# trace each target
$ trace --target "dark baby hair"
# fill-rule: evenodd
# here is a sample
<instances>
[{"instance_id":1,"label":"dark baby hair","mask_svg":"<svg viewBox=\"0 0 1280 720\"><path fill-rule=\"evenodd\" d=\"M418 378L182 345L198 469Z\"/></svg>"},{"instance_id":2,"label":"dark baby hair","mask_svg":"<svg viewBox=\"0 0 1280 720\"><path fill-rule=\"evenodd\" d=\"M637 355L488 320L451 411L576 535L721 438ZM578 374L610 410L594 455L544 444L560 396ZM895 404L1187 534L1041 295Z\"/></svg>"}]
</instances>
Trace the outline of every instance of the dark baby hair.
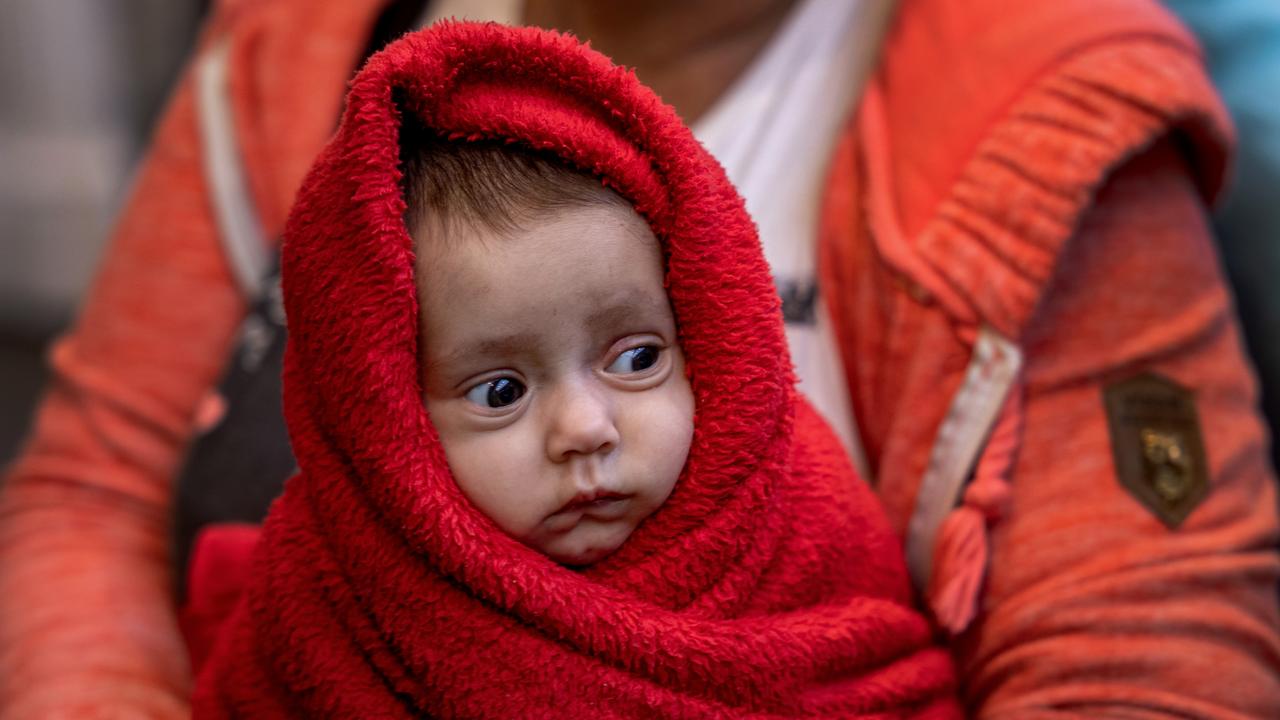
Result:
<instances>
[{"instance_id":1,"label":"dark baby hair","mask_svg":"<svg viewBox=\"0 0 1280 720\"><path fill-rule=\"evenodd\" d=\"M425 127L410 111L402 110L400 150L406 208L405 221L411 232L426 222L446 235L460 226L488 230L502 235L521 229L525 222L542 219L559 210L601 205L631 206L593 176L570 167L549 154L499 141L452 141Z\"/></svg>"}]
</instances>

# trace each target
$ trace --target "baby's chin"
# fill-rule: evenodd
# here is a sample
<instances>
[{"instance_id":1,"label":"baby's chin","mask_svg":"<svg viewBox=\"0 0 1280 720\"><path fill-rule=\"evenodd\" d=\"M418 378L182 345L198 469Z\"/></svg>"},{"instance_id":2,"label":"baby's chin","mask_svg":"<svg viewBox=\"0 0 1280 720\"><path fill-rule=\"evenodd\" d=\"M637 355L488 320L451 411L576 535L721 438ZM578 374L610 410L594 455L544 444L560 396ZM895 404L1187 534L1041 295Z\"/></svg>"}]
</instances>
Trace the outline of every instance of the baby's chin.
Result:
<instances>
[{"instance_id":1,"label":"baby's chin","mask_svg":"<svg viewBox=\"0 0 1280 720\"><path fill-rule=\"evenodd\" d=\"M537 548L557 563L571 567L586 567L598 563L617 551L630 535L633 527L611 529L613 532L599 533L582 532L582 537L574 537L575 533L570 533L568 537L563 537L545 547ZM579 532L587 528L577 528Z\"/></svg>"}]
</instances>

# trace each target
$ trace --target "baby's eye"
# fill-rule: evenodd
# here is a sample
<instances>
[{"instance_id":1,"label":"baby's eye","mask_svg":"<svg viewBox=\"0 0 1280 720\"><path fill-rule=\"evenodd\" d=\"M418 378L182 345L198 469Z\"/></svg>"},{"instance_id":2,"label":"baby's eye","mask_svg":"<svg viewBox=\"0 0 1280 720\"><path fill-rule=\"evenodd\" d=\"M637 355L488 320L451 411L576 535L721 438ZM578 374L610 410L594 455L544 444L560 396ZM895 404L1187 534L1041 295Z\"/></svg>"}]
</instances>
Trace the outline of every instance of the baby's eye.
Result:
<instances>
[{"instance_id":1,"label":"baby's eye","mask_svg":"<svg viewBox=\"0 0 1280 720\"><path fill-rule=\"evenodd\" d=\"M502 377L477 384L468 390L465 397L474 404L493 409L502 408L513 404L525 394L525 386L517 380L507 377Z\"/></svg>"},{"instance_id":2,"label":"baby's eye","mask_svg":"<svg viewBox=\"0 0 1280 720\"><path fill-rule=\"evenodd\" d=\"M625 374L641 372L655 365L659 358L660 349L654 346L646 345L627 350L620 354L616 360L606 369L607 372Z\"/></svg>"}]
</instances>

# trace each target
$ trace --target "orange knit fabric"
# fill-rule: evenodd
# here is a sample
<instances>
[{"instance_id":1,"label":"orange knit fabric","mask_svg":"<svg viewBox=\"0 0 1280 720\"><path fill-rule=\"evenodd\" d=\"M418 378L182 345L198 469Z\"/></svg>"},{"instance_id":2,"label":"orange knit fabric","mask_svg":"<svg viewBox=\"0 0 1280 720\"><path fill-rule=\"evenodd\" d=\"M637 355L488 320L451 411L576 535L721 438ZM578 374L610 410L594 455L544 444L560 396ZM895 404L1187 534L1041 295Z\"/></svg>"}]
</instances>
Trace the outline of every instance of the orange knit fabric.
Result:
<instances>
[{"instance_id":1,"label":"orange knit fabric","mask_svg":"<svg viewBox=\"0 0 1280 720\"><path fill-rule=\"evenodd\" d=\"M170 533L172 482L193 429L200 402L221 374L246 307L225 262L205 183L192 79L189 73L170 102L75 327L52 350L53 377L23 455L9 471L0 492L0 715L8 720L105 717L188 717L189 672L171 598ZM223 2L204 32L202 47L231 42L230 91L253 193L269 233L277 233L302 175L334 127L346 81L358 61L380 1L327 3Z\"/></svg>"},{"instance_id":2,"label":"orange knit fabric","mask_svg":"<svg viewBox=\"0 0 1280 720\"><path fill-rule=\"evenodd\" d=\"M842 341L853 400L886 508L903 529L937 426L966 365L973 328L981 321L1020 341L1025 351L1025 423L1013 473L1009 513L990 526L990 562L976 624L956 643L971 708L986 717L1093 717L1110 710L1133 716L1280 717L1275 500L1249 376L1203 217L1202 198L1216 186L1222 163L1223 123L1189 42L1148 0L1084 0L1068 3L999 0L913 0L902 5L876 78L833 164L821 239L827 293ZM222 255L204 181L190 81L175 93L78 323L51 355L55 374L28 446L0 492L0 714L7 718L123 716L185 717L189 680L169 594L168 529L172 481L203 397L217 380L245 308ZM334 125L343 89L382 0L317 3L294 0L221 2L203 43L230 41L235 125L264 227L276 232L303 173ZM1114 477L1099 386L1140 368L1153 368L1195 389L1213 476L1211 494L1178 531L1169 531L1125 492ZM1196 151L1189 170L1172 143L1154 143L1175 127Z\"/></svg>"},{"instance_id":3,"label":"orange knit fabric","mask_svg":"<svg viewBox=\"0 0 1280 720\"><path fill-rule=\"evenodd\" d=\"M1280 620L1277 616L1276 498L1251 373L1245 361L1203 209L1220 183L1229 132L1190 39L1155 6L1119 0L1048 4L919 0L904 5L850 137L835 160L825 214L824 269L855 408L882 500L904 533L935 435L968 363L974 330L983 323L1018 341L1024 352L1021 438L1012 470L1008 513L990 524L989 565L975 623L954 644L970 709L980 717L1280 717ZM1177 530L1169 530L1123 488L1115 475L1101 390L1106 383L1148 369L1193 389L1210 465L1210 494Z\"/></svg>"}]
</instances>

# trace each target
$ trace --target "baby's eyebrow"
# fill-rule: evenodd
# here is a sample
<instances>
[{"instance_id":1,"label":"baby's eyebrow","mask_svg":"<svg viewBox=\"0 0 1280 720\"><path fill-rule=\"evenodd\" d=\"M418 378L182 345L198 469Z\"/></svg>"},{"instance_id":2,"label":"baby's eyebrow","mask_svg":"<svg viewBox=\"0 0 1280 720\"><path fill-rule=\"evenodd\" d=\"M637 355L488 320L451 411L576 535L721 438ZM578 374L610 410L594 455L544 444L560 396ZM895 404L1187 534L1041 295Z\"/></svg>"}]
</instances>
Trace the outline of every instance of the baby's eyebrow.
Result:
<instances>
[{"instance_id":1,"label":"baby's eyebrow","mask_svg":"<svg viewBox=\"0 0 1280 720\"><path fill-rule=\"evenodd\" d=\"M478 341L465 344L446 354L428 362L428 367L453 367L479 359L508 357L528 351L537 341L537 337L527 333L514 333L512 334L485 338Z\"/></svg>"},{"instance_id":2,"label":"baby's eyebrow","mask_svg":"<svg viewBox=\"0 0 1280 720\"><path fill-rule=\"evenodd\" d=\"M665 295L656 297L652 294L640 292L631 292L618 296L609 298L589 314L586 319L588 326L595 329L605 329L614 328L638 319L651 322L669 315L671 311L669 302Z\"/></svg>"}]
</instances>

